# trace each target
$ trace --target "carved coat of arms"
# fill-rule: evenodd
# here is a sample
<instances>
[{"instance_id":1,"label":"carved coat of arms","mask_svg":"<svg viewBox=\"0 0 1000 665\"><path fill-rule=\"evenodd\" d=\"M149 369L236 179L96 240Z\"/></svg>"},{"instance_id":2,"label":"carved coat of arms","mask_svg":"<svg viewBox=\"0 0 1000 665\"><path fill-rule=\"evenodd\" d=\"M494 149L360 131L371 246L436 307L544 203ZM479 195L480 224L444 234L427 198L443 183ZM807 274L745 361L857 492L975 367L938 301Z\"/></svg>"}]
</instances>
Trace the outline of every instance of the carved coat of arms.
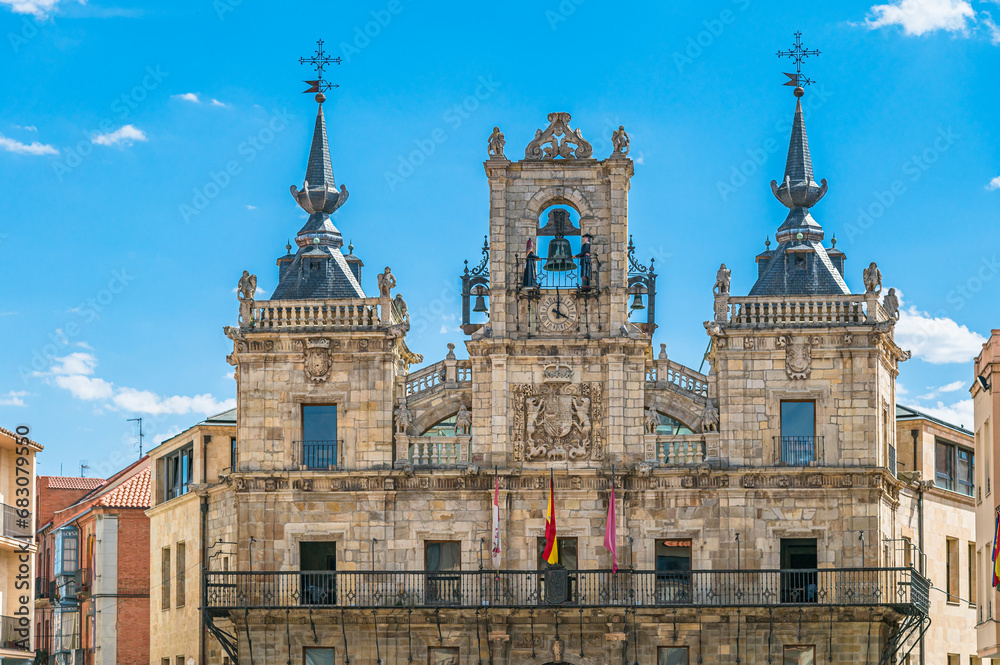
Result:
<instances>
[{"instance_id":1,"label":"carved coat of arms","mask_svg":"<svg viewBox=\"0 0 1000 665\"><path fill-rule=\"evenodd\" d=\"M330 354L330 340L323 338L307 339L304 350L304 365L307 375L312 381L321 382L326 381L332 368L332 360Z\"/></svg>"},{"instance_id":2,"label":"carved coat of arms","mask_svg":"<svg viewBox=\"0 0 1000 665\"><path fill-rule=\"evenodd\" d=\"M565 383L548 383L540 386L521 384L512 386L514 402L514 455L516 460L564 460L603 459L603 437L601 411L603 404L603 386L598 383L573 384Z\"/></svg>"},{"instance_id":3,"label":"carved coat of arms","mask_svg":"<svg viewBox=\"0 0 1000 665\"><path fill-rule=\"evenodd\" d=\"M786 373L790 379L808 379L811 372L812 356L812 347L819 344L819 338L814 336L802 336L798 337L788 336L782 336L777 339L777 346L785 349L785 365Z\"/></svg>"}]
</instances>

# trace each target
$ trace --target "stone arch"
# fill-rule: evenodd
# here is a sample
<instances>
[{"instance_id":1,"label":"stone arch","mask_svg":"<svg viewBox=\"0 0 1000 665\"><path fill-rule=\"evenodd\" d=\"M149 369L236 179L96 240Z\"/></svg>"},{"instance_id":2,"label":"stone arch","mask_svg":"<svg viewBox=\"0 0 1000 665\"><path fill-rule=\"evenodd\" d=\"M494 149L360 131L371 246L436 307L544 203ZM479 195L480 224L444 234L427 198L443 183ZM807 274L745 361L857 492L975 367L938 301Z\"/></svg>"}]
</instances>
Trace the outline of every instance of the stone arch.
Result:
<instances>
[{"instance_id":1,"label":"stone arch","mask_svg":"<svg viewBox=\"0 0 1000 665\"><path fill-rule=\"evenodd\" d=\"M424 410L420 411L416 414L412 424L413 435L420 435L439 422L457 413L463 405L471 411L471 397L460 393L446 393L441 396L441 401L432 404ZM419 410L419 403L410 407Z\"/></svg>"},{"instance_id":2,"label":"stone arch","mask_svg":"<svg viewBox=\"0 0 1000 665\"><path fill-rule=\"evenodd\" d=\"M702 416L705 405L675 393L667 392L653 392L647 390L645 394L645 407L666 415L678 421L696 433L702 433Z\"/></svg>"},{"instance_id":3,"label":"stone arch","mask_svg":"<svg viewBox=\"0 0 1000 665\"><path fill-rule=\"evenodd\" d=\"M524 216L525 220L530 220L536 225L543 210L554 205L567 205L576 209L582 219L594 217L594 212L585 195L576 187L552 186L543 188L536 192L525 205Z\"/></svg>"}]
</instances>

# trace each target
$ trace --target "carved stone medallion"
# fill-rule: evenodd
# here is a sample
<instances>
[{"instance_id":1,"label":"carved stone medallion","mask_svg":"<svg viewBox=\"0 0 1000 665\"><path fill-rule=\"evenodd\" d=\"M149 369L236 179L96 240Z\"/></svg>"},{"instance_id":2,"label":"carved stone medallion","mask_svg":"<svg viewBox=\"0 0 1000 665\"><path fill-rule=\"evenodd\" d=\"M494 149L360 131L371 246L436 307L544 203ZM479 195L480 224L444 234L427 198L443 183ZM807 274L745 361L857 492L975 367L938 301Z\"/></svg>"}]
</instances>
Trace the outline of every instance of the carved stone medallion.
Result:
<instances>
[{"instance_id":1,"label":"carved stone medallion","mask_svg":"<svg viewBox=\"0 0 1000 665\"><path fill-rule=\"evenodd\" d=\"M306 340L306 344L304 352L304 364L305 370L311 381L318 382L323 382L328 379L332 366L332 360L330 356L330 340L323 338L315 338Z\"/></svg>"},{"instance_id":2,"label":"carved stone medallion","mask_svg":"<svg viewBox=\"0 0 1000 665\"><path fill-rule=\"evenodd\" d=\"M782 336L777 338L777 347L785 349L785 367L787 376L791 379L806 379L810 377L812 360L812 346L819 344L819 338L814 336Z\"/></svg>"},{"instance_id":3,"label":"carved stone medallion","mask_svg":"<svg viewBox=\"0 0 1000 665\"><path fill-rule=\"evenodd\" d=\"M542 385L516 384L511 387L514 401L514 458L519 461L603 459L603 385L599 383L547 383Z\"/></svg>"}]
</instances>

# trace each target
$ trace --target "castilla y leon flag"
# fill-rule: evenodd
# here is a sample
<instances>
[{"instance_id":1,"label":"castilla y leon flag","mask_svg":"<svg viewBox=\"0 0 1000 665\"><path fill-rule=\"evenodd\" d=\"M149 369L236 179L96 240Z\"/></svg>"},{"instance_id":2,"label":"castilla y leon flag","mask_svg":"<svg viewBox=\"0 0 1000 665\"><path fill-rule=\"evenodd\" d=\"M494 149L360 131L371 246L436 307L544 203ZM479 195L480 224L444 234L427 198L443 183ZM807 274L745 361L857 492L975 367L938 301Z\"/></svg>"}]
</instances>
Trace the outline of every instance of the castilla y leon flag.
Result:
<instances>
[{"instance_id":1,"label":"castilla y leon flag","mask_svg":"<svg viewBox=\"0 0 1000 665\"><path fill-rule=\"evenodd\" d=\"M492 509L492 548L491 552L492 562L494 569L500 569L502 547L501 542L500 519L499 490L499 482L497 473L495 469L495 488Z\"/></svg>"},{"instance_id":2,"label":"castilla y leon flag","mask_svg":"<svg viewBox=\"0 0 1000 665\"><path fill-rule=\"evenodd\" d=\"M992 556L993 564L993 574L992 585L995 589L1000 583L1000 556L998 556L998 549L1000 549L1000 512L997 512L995 519L995 532Z\"/></svg>"},{"instance_id":3,"label":"castilla y leon flag","mask_svg":"<svg viewBox=\"0 0 1000 665\"><path fill-rule=\"evenodd\" d=\"M552 470L550 468L550 490L545 519L545 533L546 543L543 552L543 559L550 564L558 564L558 553L557 536L554 506L554 482Z\"/></svg>"},{"instance_id":4,"label":"castilla y leon flag","mask_svg":"<svg viewBox=\"0 0 1000 665\"><path fill-rule=\"evenodd\" d=\"M610 552L612 559L612 570L615 574L618 570L617 551L616 514L616 501L614 485L614 470L612 466L612 478L608 512L607 515L604 542L604 547Z\"/></svg>"}]
</instances>

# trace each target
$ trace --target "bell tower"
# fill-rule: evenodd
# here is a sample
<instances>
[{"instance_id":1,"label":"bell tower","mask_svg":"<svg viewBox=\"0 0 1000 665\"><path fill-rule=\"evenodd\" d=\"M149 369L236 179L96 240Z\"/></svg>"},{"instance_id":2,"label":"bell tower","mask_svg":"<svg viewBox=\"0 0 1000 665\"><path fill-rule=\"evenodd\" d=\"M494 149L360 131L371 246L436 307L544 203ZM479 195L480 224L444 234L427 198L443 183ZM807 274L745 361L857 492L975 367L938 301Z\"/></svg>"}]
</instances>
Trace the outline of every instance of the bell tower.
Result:
<instances>
[{"instance_id":1,"label":"bell tower","mask_svg":"<svg viewBox=\"0 0 1000 665\"><path fill-rule=\"evenodd\" d=\"M622 456L627 433L642 439L642 395L626 396L627 384L641 390L654 327L655 272L634 262L628 231L628 195L634 162L628 157L629 137L622 126L613 133L613 154L602 160L594 158L592 145L570 123L570 113L549 113L547 128L537 130L520 161L512 161L504 154L505 138L497 127L489 140L490 157L484 164L490 187L490 225L482 263L463 275L463 330L472 337L467 343L473 364L473 440L480 442L481 462L517 465L531 463L584 465ZM474 322L472 317L484 314L486 321Z\"/></svg>"}]
</instances>

